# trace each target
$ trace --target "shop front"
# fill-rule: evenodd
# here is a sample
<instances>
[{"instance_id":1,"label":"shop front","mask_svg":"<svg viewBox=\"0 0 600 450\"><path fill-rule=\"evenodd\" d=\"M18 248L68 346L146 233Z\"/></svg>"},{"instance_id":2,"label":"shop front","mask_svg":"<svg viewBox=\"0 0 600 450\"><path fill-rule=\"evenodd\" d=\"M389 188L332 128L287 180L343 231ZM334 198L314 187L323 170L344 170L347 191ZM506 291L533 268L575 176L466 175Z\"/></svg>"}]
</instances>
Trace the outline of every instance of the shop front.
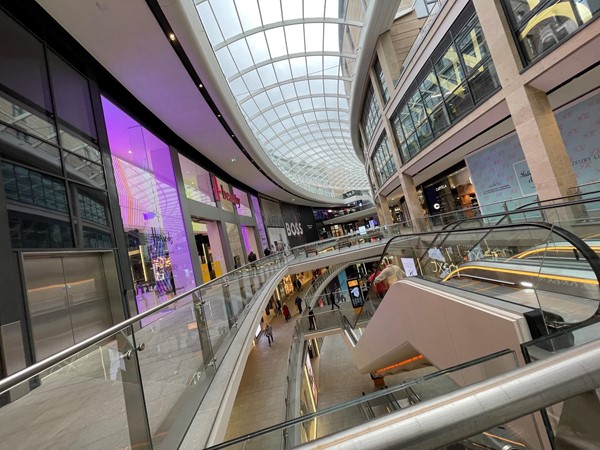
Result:
<instances>
[{"instance_id":1,"label":"shop front","mask_svg":"<svg viewBox=\"0 0 600 450\"><path fill-rule=\"evenodd\" d=\"M266 237L260 208L256 197L223 181L187 158L180 155L179 157L187 201L186 205L192 221L197 253L202 275L202 281L206 282L247 263L250 250L258 256L262 255L261 246Z\"/></svg>"},{"instance_id":2,"label":"shop front","mask_svg":"<svg viewBox=\"0 0 600 450\"><path fill-rule=\"evenodd\" d=\"M422 196L425 208L427 212L432 218L434 225L439 225L447 223L463 217L472 217L477 215L477 208L478 203L474 187L471 181L469 171L464 162L462 162L432 179L422 184ZM460 211L460 215L451 213Z\"/></svg>"},{"instance_id":3,"label":"shop front","mask_svg":"<svg viewBox=\"0 0 600 450\"><path fill-rule=\"evenodd\" d=\"M172 154L176 154L168 146L105 98L102 102L123 225L126 236L132 276L134 281L138 313L146 310L196 286L182 210L173 167Z\"/></svg>"}]
</instances>

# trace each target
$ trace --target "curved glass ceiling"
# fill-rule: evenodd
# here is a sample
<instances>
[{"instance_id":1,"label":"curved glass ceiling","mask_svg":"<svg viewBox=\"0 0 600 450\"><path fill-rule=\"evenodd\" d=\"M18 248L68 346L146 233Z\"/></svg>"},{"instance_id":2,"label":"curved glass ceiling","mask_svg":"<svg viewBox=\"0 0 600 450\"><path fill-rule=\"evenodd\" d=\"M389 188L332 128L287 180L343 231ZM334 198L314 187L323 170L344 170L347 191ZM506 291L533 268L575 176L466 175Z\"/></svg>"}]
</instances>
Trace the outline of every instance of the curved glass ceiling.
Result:
<instances>
[{"instance_id":1,"label":"curved glass ceiling","mask_svg":"<svg viewBox=\"0 0 600 450\"><path fill-rule=\"evenodd\" d=\"M349 127L349 92L364 13L362 0L195 0L198 13L228 84L252 132L274 165L290 180L304 189L323 196L338 198L347 190L369 190L364 166L358 159L352 146Z\"/></svg>"}]
</instances>

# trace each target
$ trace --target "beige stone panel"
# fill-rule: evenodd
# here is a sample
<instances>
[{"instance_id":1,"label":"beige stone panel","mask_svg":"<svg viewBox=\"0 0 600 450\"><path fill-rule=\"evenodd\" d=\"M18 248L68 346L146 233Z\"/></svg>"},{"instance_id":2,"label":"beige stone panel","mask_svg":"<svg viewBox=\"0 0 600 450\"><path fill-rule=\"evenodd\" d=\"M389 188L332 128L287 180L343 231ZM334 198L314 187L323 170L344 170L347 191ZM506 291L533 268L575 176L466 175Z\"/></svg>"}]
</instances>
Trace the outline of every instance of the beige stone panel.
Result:
<instances>
[{"instance_id":1,"label":"beige stone panel","mask_svg":"<svg viewBox=\"0 0 600 450\"><path fill-rule=\"evenodd\" d=\"M389 205L385 196L379 195L376 199L376 209L378 217L379 223L383 225L390 225L393 223L393 219L391 213L389 209Z\"/></svg>"},{"instance_id":2,"label":"beige stone panel","mask_svg":"<svg viewBox=\"0 0 600 450\"><path fill-rule=\"evenodd\" d=\"M520 81L520 76L519 72L522 67L518 51L505 15L500 4L500 0L472 0L495 66L500 81L507 96L511 92L516 81Z\"/></svg>"},{"instance_id":3,"label":"beige stone panel","mask_svg":"<svg viewBox=\"0 0 600 450\"><path fill-rule=\"evenodd\" d=\"M413 177L403 172L400 173L402 187L405 200L413 222L413 229L415 232L424 231L423 227L424 211L419 200Z\"/></svg>"},{"instance_id":4,"label":"beige stone panel","mask_svg":"<svg viewBox=\"0 0 600 450\"><path fill-rule=\"evenodd\" d=\"M556 119L546 94L536 89L526 86L518 86L506 99L534 183L540 199L549 199L567 195L570 187L576 186L576 177L571 165Z\"/></svg>"}]
</instances>

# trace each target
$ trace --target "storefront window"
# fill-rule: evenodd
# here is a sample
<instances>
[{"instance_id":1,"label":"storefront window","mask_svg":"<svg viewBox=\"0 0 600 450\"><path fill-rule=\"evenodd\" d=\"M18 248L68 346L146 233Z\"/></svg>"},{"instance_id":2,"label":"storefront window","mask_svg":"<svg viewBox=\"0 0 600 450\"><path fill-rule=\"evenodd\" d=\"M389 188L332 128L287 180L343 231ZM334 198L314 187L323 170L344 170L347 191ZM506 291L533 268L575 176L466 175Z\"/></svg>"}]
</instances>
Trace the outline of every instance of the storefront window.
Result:
<instances>
[{"instance_id":1,"label":"storefront window","mask_svg":"<svg viewBox=\"0 0 600 450\"><path fill-rule=\"evenodd\" d=\"M243 216L252 217L252 211L250 207L249 199L248 198L248 194L234 187L233 189L233 193L239 200L239 205L237 210L239 214Z\"/></svg>"},{"instance_id":2,"label":"storefront window","mask_svg":"<svg viewBox=\"0 0 600 450\"><path fill-rule=\"evenodd\" d=\"M123 224L126 234L131 265L137 292L138 310L142 311L195 286L192 265L169 147L105 98L101 98L111 153Z\"/></svg>"},{"instance_id":3,"label":"storefront window","mask_svg":"<svg viewBox=\"0 0 600 450\"><path fill-rule=\"evenodd\" d=\"M225 223L227 235L233 258L234 264L234 268L238 268L245 264L246 259L245 255L245 251L242 245L240 237L240 231L238 225L233 223Z\"/></svg>"},{"instance_id":4,"label":"storefront window","mask_svg":"<svg viewBox=\"0 0 600 450\"><path fill-rule=\"evenodd\" d=\"M235 204L237 197L232 196L229 185L218 178L212 175L213 183L213 191L215 191L215 195L220 203L222 209L230 212L234 212Z\"/></svg>"},{"instance_id":5,"label":"storefront window","mask_svg":"<svg viewBox=\"0 0 600 450\"><path fill-rule=\"evenodd\" d=\"M186 197L204 204L212 206L216 206L216 202L214 201L213 188L211 181L210 173L187 158L179 154L179 157L186 195Z\"/></svg>"},{"instance_id":6,"label":"storefront window","mask_svg":"<svg viewBox=\"0 0 600 450\"><path fill-rule=\"evenodd\" d=\"M557 45L562 41L575 32L583 25L598 16L600 12L600 2L587 0L564 0L525 2L514 0L502 0L518 43L522 51L525 65L529 64L538 57Z\"/></svg>"}]
</instances>

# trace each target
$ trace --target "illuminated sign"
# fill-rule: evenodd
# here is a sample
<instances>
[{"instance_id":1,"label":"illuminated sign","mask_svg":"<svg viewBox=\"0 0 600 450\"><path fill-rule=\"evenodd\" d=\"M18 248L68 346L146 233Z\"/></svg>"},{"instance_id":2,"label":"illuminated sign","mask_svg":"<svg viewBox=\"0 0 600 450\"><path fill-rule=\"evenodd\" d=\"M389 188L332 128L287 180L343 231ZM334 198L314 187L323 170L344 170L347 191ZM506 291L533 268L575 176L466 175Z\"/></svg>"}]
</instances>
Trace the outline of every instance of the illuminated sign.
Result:
<instances>
[{"instance_id":1,"label":"illuminated sign","mask_svg":"<svg viewBox=\"0 0 600 450\"><path fill-rule=\"evenodd\" d=\"M218 184L216 177L212 176L213 189L216 201L220 201L222 196L223 199L228 201L239 207L241 202L239 198L235 195L223 188L223 186Z\"/></svg>"}]
</instances>

